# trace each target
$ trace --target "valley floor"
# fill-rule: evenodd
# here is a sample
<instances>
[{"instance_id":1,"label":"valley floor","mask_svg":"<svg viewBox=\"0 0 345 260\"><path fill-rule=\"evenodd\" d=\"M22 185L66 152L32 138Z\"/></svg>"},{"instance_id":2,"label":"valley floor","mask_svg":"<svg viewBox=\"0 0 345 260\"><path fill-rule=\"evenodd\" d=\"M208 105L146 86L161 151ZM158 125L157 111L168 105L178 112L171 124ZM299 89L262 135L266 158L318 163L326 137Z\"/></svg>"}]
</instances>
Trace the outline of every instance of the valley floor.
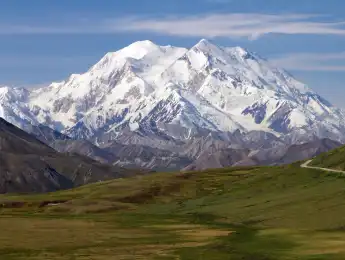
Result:
<instances>
[{"instance_id":1,"label":"valley floor","mask_svg":"<svg viewBox=\"0 0 345 260\"><path fill-rule=\"evenodd\" d=\"M267 167L235 168L173 174L155 174L147 176L103 182L82 187L77 189L37 195L0 195L0 260L33 260L54 259L58 260L85 259L174 259L187 260L192 259L215 260L226 259L271 260L275 259L330 260L345 259L345 176L339 174L300 167L300 163L291 166Z\"/></svg>"}]
</instances>

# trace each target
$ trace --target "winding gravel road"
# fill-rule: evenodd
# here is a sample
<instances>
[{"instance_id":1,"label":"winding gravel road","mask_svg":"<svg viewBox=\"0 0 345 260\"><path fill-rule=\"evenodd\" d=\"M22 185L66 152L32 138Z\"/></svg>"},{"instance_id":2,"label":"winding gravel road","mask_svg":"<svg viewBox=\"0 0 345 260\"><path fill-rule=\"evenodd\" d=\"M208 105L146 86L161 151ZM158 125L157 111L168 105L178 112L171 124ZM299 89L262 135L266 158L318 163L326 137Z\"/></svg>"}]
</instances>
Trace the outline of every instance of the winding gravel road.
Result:
<instances>
[{"instance_id":1,"label":"winding gravel road","mask_svg":"<svg viewBox=\"0 0 345 260\"><path fill-rule=\"evenodd\" d=\"M315 169L324 171L331 172L341 173L345 174L345 171L338 170L326 168L316 167L312 166L308 166L312 161L313 160L309 160L305 162L300 166L303 168Z\"/></svg>"}]
</instances>

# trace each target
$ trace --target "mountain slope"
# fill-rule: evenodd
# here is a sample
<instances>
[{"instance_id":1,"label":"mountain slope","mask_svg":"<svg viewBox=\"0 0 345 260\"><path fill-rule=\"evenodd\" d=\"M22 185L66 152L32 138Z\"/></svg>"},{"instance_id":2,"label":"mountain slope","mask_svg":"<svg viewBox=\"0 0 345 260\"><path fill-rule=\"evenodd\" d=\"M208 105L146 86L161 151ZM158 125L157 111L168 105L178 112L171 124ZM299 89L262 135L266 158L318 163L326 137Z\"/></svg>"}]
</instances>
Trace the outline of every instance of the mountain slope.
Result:
<instances>
[{"instance_id":1,"label":"mountain slope","mask_svg":"<svg viewBox=\"0 0 345 260\"><path fill-rule=\"evenodd\" d=\"M55 149L57 151L61 153L68 153L77 154L88 157L103 163L111 163L116 158L115 154L111 153L108 152L89 142L85 140L76 140L69 139L65 140L55 140L55 141L51 143L51 147Z\"/></svg>"},{"instance_id":2,"label":"mountain slope","mask_svg":"<svg viewBox=\"0 0 345 260\"><path fill-rule=\"evenodd\" d=\"M32 135L39 140L49 145L50 145L55 142L58 141L70 140L71 138L70 137L48 127L40 124L41 125L36 125L26 124L23 130Z\"/></svg>"},{"instance_id":3,"label":"mountain slope","mask_svg":"<svg viewBox=\"0 0 345 260\"><path fill-rule=\"evenodd\" d=\"M101 164L89 158L73 154L61 154L29 134L0 118L0 193L15 192L44 192L70 188L93 182L121 177L131 176L137 171L129 171L122 168Z\"/></svg>"},{"instance_id":4,"label":"mountain slope","mask_svg":"<svg viewBox=\"0 0 345 260\"><path fill-rule=\"evenodd\" d=\"M185 171L198 171L213 168L213 169L239 165L244 165L249 166L258 165L258 162L253 160L248 157L249 151L247 150L242 150L236 149L227 148L221 149L213 152L205 150L194 162L183 169Z\"/></svg>"},{"instance_id":5,"label":"mountain slope","mask_svg":"<svg viewBox=\"0 0 345 260\"><path fill-rule=\"evenodd\" d=\"M50 145L57 151L65 153L73 153L89 157L100 162L114 165L130 169L145 169L157 171L177 171L192 163L192 159L186 156L166 150L159 149L141 145L126 145L114 142L111 143L104 147L100 148L85 140L73 140L57 140Z\"/></svg>"},{"instance_id":6,"label":"mountain slope","mask_svg":"<svg viewBox=\"0 0 345 260\"><path fill-rule=\"evenodd\" d=\"M283 143L291 144L307 142L316 139L326 138L345 143L345 117L343 112L333 106L304 84L295 79L285 71L274 67L267 61L256 54L239 47L229 48L218 46L206 40L202 40L190 49L167 46L158 46L149 41L136 42L125 48L116 52L107 54L96 64L83 74L73 74L63 82L53 83L50 86L30 91L5 87L0 88L0 116L20 127L29 122L34 125L43 124L76 139L86 139L98 145L105 145L114 141L124 144L142 145L173 150L179 145L191 142L196 138L212 136L221 141L231 141L229 137L239 131L243 136L254 131L275 135Z\"/></svg>"},{"instance_id":7,"label":"mountain slope","mask_svg":"<svg viewBox=\"0 0 345 260\"><path fill-rule=\"evenodd\" d=\"M245 149L235 149L230 146L226 148L224 147L216 149L207 149L189 165L183 169L184 171L193 170L205 170L211 168L221 168L233 166L243 166L266 165L278 165L289 164L298 161L305 160L320 154L332 150L342 145L340 143L327 139L318 139L311 142L301 144L291 145L292 146L282 145L273 148L251 149L253 150Z\"/></svg>"},{"instance_id":8,"label":"mountain slope","mask_svg":"<svg viewBox=\"0 0 345 260\"><path fill-rule=\"evenodd\" d=\"M250 153L249 157L256 161L260 162L261 165L270 165L289 164L294 162L308 159L318 155L322 153L327 152L341 146L341 143L328 139L317 139L310 142L288 146L282 146L274 148L268 149L257 150Z\"/></svg>"},{"instance_id":9,"label":"mountain slope","mask_svg":"<svg viewBox=\"0 0 345 260\"><path fill-rule=\"evenodd\" d=\"M28 154L45 155L54 154L55 152L54 150L43 143L31 135L23 131L4 120L4 119L0 118L0 151L9 153L18 154Z\"/></svg>"},{"instance_id":10,"label":"mountain slope","mask_svg":"<svg viewBox=\"0 0 345 260\"><path fill-rule=\"evenodd\" d=\"M311 163L309 165L323 168L327 168L345 171L345 146L342 146L338 148L322 154L312 159Z\"/></svg>"}]
</instances>

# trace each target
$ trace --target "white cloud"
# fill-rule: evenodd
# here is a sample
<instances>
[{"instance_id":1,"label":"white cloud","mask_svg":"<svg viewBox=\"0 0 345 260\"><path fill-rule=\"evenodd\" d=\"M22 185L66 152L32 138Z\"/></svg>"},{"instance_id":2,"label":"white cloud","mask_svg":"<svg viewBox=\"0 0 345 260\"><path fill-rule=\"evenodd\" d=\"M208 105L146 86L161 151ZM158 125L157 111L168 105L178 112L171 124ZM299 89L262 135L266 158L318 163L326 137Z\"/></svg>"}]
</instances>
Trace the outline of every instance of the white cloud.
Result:
<instances>
[{"instance_id":1,"label":"white cloud","mask_svg":"<svg viewBox=\"0 0 345 260\"><path fill-rule=\"evenodd\" d=\"M281 55L270 59L270 63L277 66L288 70L303 71L345 71L345 52L341 52L337 53L293 53Z\"/></svg>"},{"instance_id":2,"label":"white cloud","mask_svg":"<svg viewBox=\"0 0 345 260\"><path fill-rule=\"evenodd\" d=\"M232 13L228 14L215 14L192 16L179 16L158 18L140 17L128 17L117 19L108 19L77 21L71 21L67 24L63 25L8 25L0 24L0 34L4 35L7 34L109 34L121 32L148 32L166 35L170 35L186 37L196 37L213 38L217 37L240 38L246 37L251 39L255 39L261 36L269 34L298 34L329 35L345 35L345 20L335 22L325 21L326 16L318 16L306 14L269 14L247 13Z\"/></svg>"},{"instance_id":3,"label":"white cloud","mask_svg":"<svg viewBox=\"0 0 345 260\"><path fill-rule=\"evenodd\" d=\"M248 37L254 39L267 34L291 34L340 35L345 35L345 22L327 22L315 21L316 18L322 18L314 15L302 14L283 14L279 15L248 13L238 13L234 14L217 14L200 16L174 17L159 19L154 19L136 18L128 19L122 23L120 30L125 31L146 31L179 36L202 37L212 38L219 37L239 38L244 37ZM116 22L112 24L116 28Z\"/></svg>"}]
</instances>

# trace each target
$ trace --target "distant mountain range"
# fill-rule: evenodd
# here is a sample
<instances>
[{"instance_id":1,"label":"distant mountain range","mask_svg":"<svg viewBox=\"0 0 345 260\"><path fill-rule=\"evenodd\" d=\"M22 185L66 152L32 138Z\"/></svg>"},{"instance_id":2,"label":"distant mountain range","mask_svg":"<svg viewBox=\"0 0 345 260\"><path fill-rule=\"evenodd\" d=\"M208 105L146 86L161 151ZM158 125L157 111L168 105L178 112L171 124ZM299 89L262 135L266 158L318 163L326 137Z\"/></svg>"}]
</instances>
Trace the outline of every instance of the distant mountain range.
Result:
<instances>
[{"instance_id":1,"label":"distant mountain range","mask_svg":"<svg viewBox=\"0 0 345 260\"><path fill-rule=\"evenodd\" d=\"M195 148L195 146L186 147L185 153L182 147L180 153L176 153L147 146L135 145L124 145L115 143L103 148L98 147L87 141L75 140L54 141L52 147L61 152L70 152L85 155L101 162L115 165L127 168L135 168L152 169L158 171L175 171L182 170L186 171L195 170L203 170L209 168L220 168L234 166L273 165L289 164L296 161L303 160L313 157L319 154L339 147L341 144L335 141L328 139L318 139L306 143L293 145L289 146L283 145L272 148L253 150L242 148L230 148L224 144L217 147L213 145L209 146L206 141L205 149L200 149L196 155L188 154L189 150Z\"/></svg>"},{"instance_id":2,"label":"distant mountain range","mask_svg":"<svg viewBox=\"0 0 345 260\"><path fill-rule=\"evenodd\" d=\"M158 170L202 169L206 167L219 167L235 165L270 164L286 163L310 156L345 143L345 114L302 83L283 70L272 66L268 61L256 54L239 47L230 48L218 46L206 40L202 40L190 49L167 46L159 46L149 41L136 42L121 50L107 54L84 74L73 74L63 82L53 83L46 87L31 90L20 88L0 87L0 117L34 135L39 139L59 151L66 152L74 151L100 161L123 167L139 167Z\"/></svg>"}]
</instances>

